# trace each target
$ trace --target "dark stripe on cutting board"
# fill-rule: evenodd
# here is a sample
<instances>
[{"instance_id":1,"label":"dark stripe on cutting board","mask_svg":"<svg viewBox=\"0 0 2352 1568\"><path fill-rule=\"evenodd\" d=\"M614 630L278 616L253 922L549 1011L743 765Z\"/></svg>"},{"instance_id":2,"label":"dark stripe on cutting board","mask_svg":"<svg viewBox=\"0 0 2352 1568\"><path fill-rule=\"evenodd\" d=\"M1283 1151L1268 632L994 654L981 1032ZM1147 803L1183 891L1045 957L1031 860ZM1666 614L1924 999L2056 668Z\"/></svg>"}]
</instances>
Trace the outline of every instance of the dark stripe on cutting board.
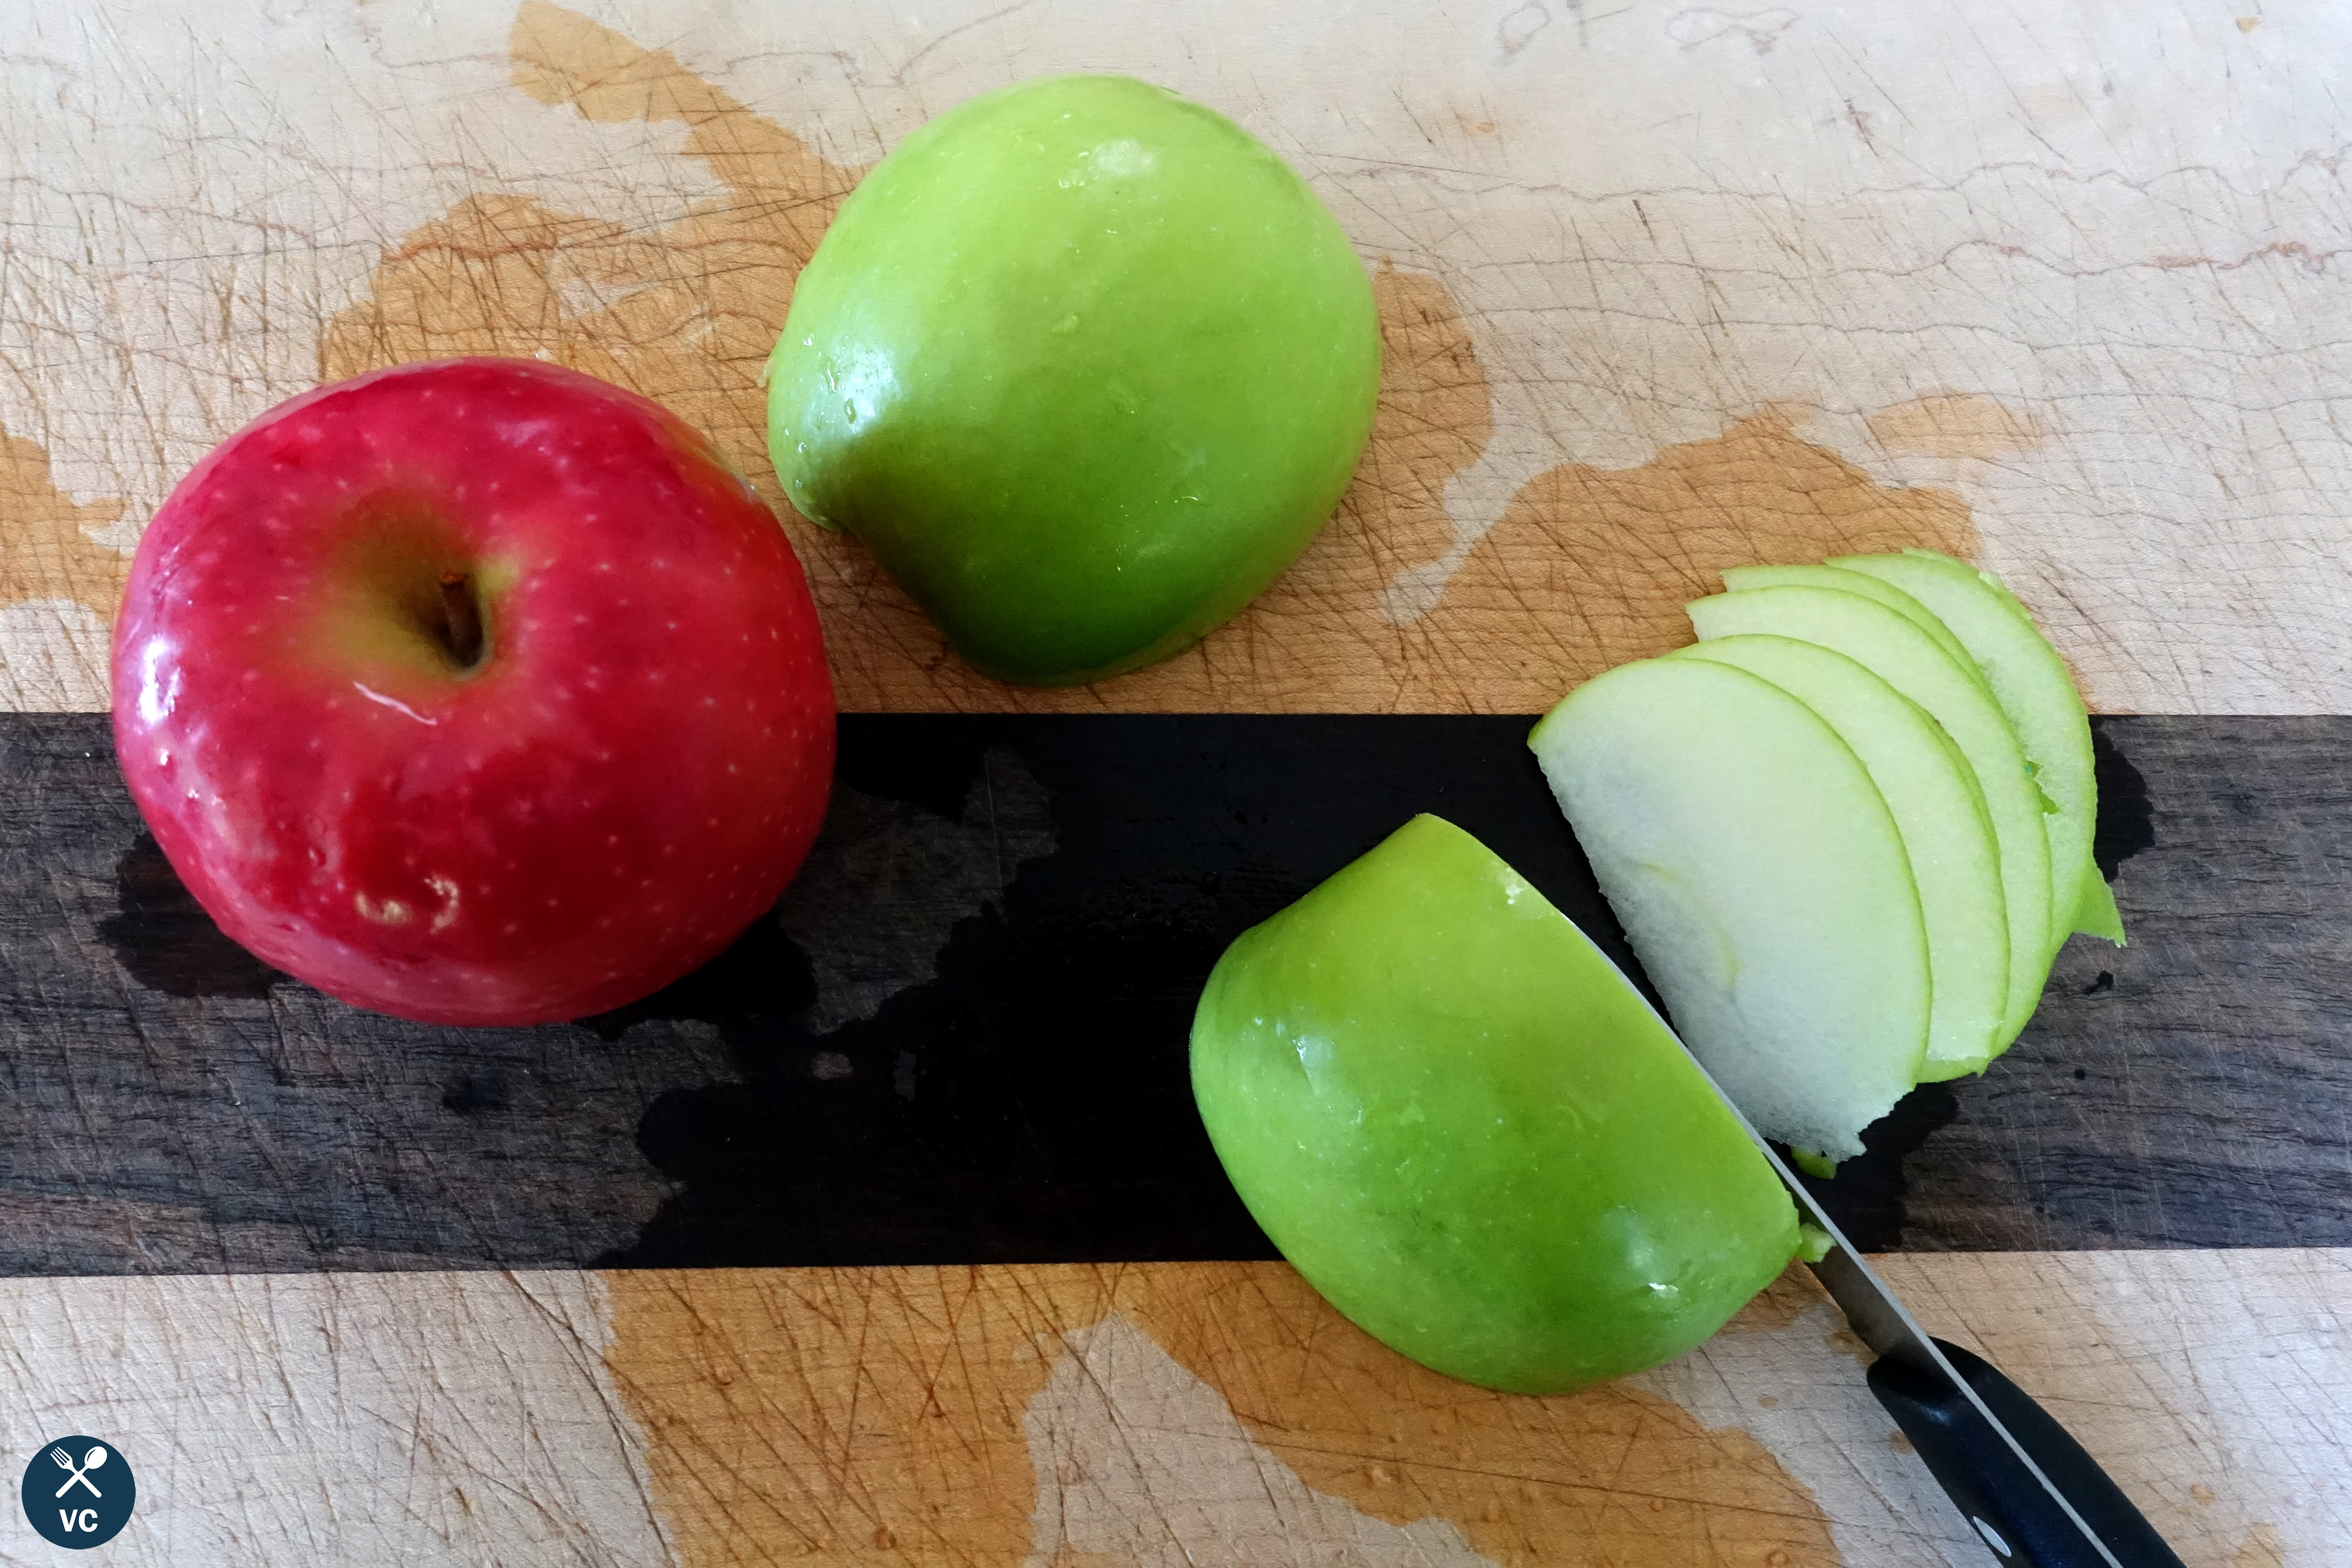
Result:
<instances>
[{"instance_id":1,"label":"dark stripe on cutting board","mask_svg":"<svg viewBox=\"0 0 2352 1568\"><path fill-rule=\"evenodd\" d=\"M643 1005L583 1025L467 1032L359 1014L255 963L218 935L145 837L116 774L103 716L0 716L0 1274L194 1272L571 1265L760 1266L1259 1258L1270 1253L1216 1169L1189 1103L1183 1043L1197 987L1225 943L1423 809L1475 832L1622 957L1580 856L1522 744L1528 719L1431 716L845 717L838 795L821 845L780 909L715 964ZM2136 945L2120 952L2079 939L2063 958L2040 1020L1984 1079L1919 1090L1826 1191L1866 1247L1978 1248L2352 1245L2352 719L2122 718L2104 721L2109 858L2143 844L2116 883Z\"/></svg>"}]
</instances>

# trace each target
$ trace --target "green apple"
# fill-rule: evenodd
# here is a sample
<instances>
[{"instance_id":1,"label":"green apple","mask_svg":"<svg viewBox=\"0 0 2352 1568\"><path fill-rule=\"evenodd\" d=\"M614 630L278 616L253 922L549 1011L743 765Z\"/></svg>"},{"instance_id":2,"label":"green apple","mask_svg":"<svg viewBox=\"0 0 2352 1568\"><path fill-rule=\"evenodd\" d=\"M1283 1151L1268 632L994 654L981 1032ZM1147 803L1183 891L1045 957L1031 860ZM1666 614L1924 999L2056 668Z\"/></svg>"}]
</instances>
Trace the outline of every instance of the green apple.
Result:
<instances>
[{"instance_id":1,"label":"green apple","mask_svg":"<svg viewBox=\"0 0 2352 1568\"><path fill-rule=\"evenodd\" d=\"M1165 658L1231 617L1303 550L1338 504L1370 431L1380 373L1380 330L1364 266L1323 203L1276 153L1222 116L1177 94L1125 77L1072 76L1032 80L967 101L908 135L854 191L801 277L769 370L770 450L789 498L815 522L857 535L977 669L1013 682L1052 685L1099 679Z\"/></svg>"},{"instance_id":2,"label":"green apple","mask_svg":"<svg viewBox=\"0 0 2352 1568\"><path fill-rule=\"evenodd\" d=\"M1859 1132L1915 1085L1926 1062L1932 985L1922 909L1897 825L1860 757L1817 712L1776 685L1726 663L1672 657L1618 667L1571 691L1534 730L1529 742L1602 889L1686 1044L1763 1134L1840 1159L1861 1152ZM1776 587L1755 595L1823 590Z\"/></svg>"},{"instance_id":3,"label":"green apple","mask_svg":"<svg viewBox=\"0 0 2352 1568\"><path fill-rule=\"evenodd\" d=\"M1928 1043L1921 1078L1936 1081L1979 1070L1993 1054L2007 1000L2009 942L1997 842L1975 772L1939 724L1869 669L1828 648L1782 637L1749 633L1702 642L1671 656L1727 663L1773 683L1822 717L1859 758L1895 821L1922 909L1931 984Z\"/></svg>"},{"instance_id":4,"label":"green apple","mask_svg":"<svg viewBox=\"0 0 2352 1568\"><path fill-rule=\"evenodd\" d=\"M2110 891L2090 854L2096 814L2094 755L2084 705L2066 666L2021 603L1990 574L1937 552L1913 550L1897 554L1843 557L1832 563L1899 587L1933 612L1963 645L2016 730L2042 788L2057 809L2045 818L2053 871L2052 946L2076 930L2122 944L2126 937Z\"/></svg>"},{"instance_id":5,"label":"green apple","mask_svg":"<svg viewBox=\"0 0 2352 1568\"><path fill-rule=\"evenodd\" d=\"M1833 564L1757 564L1727 568L1722 574L1727 591L1784 585L1802 585L1837 589L1872 598L1904 616L1936 640L1964 668L1970 668L1970 657L1959 639L1918 599L1882 578Z\"/></svg>"},{"instance_id":6,"label":"green apple","mask_svg":"<svg viewBox=\"0 0 2352 1568\"><path fill-rule=\"evenodd\" d=\"M1744 633L1771 633L1827 647L1865 666L1940 723L1971 765L1990 816L1999 849L2003 900L2010 938L2009 985L1998 1044L2005 1048L2039 1005L2050 959L2051 867L2049 840L2042 819L2047 802L2036 787L2015 731L1976 670L1955 659L1912 621L1872 599L1837 590L1801 584L1740 590L1696 601L1686 607L1702 641Z\"/></svg>"},{"instance_id":7,"label":"green apple","mask_svg":"<svg viewBox=\"0 0 2352 1568\"><path fill-rule=\"evenodd\" d=\"M1533 1394L1562 1393L1671 1359L1704 1339L1785 1267L1800 1242L1794 1206L1749 1138L1629 983L1573 924L1475 838L1425 815L1233 943L1214 969L1198 1008L1192 1040L1192 1085L1208 1132L1238 1192L1276 1245L1339 1310L1393 1349L1442 1373L1486 1386Z\"/></svg>"}]
</instances>

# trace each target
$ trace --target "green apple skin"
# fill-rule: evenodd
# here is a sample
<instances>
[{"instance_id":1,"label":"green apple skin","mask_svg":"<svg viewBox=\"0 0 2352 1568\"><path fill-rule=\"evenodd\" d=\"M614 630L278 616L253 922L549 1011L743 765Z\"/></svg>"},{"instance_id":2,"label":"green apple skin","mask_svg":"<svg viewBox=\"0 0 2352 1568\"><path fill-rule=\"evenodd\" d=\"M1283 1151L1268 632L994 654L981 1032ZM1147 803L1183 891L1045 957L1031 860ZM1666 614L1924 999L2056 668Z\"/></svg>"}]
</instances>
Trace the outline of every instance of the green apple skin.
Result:
<instances>
[{"instance_id":1,"label":"green apple skin","mask_svg":"<svg viewBox=\"0 0 2352 1568\"><path fill-rule=\"evenodd\" d=\"M866 175L803 273L769 370L770 449L789 499L814 521L857 535L978 670L1014 683L1053 685L1103 679L1180 652L1236 613L1303 551L1339 501L1370 432L1380 375L1381 335L1366 268L1314 192L1273 152L1211 109L1122 76L1068 76L1027 81L971 100L921 127Z\"/></svg>"},{"instance_id":2,"label":"green apple skin","mask_svg":"<svg viewBox=\"0 0 2352 1568\"><path fill-rule=\"evenodd\" d=\"M1948 625L1979 668L2037 769L2037 782L2057 808L2045 819L2052 848L2053 910L2050 937L2053 951L2075 930L2124 945L2126 937L2113 898L2091 855L2097 810L2094 755L2085 707L2064 660L2046 639L2028 609L1992 574L1938 552L1913 549L1899 554L1846 557L1832 564L1874 575L1911 594Z\"/></svg>"},{"instance_id":3,"label":"green apple skin","mask_svg":"<svg viewBox=\"0 0 2352 1568\"><path fill-rule=\"evenodd\" d=\"M1659 1363L1699 1343L1782 1269L1800 1243L1794 1206L1753 1142L1624 976L1558 910L1472 836L1424 815L1228 948L1207 984L1191 1037L1192 1085L1208 1132L1237 1190L1270 1238L1338 1310L1391 1348L1439 1372L1480 1385L1532 1394L1566 1392Z\"/></svg>"},{"instance_id":4,"label":"green apple skin","mask_svg":"<svg viewBox=\"0 0 2352 1568\"><path fill-rule=\"evenodd\" d=\"M1729 567L1722 574L1727 593L1769 586L1798 585L1834 589L1870 597L1895 611L1935 639L1963 670L1975 675L1977 669L1962 642L1925 605L1895 584L1868 574L1832 563L1817 564L1760 564Z\"/></svg>"}]
</instances>

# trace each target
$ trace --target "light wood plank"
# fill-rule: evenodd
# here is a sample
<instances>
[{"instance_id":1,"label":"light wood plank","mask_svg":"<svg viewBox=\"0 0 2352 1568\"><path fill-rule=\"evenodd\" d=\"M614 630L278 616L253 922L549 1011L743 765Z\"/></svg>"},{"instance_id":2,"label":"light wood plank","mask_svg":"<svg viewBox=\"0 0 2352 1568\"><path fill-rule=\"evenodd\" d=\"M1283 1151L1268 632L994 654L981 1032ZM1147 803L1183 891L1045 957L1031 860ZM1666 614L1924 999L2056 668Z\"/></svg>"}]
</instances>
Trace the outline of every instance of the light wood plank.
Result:
<instances>
[{"instance_id":1,"label":"light wood plank","mask_svg":"<svg viewBox=\"0 0 2352 1568\"><path fill-rule=\"evenodd\" d=\"M850 706L1507 710L1544 704L1570 679L1653 643L1667 607L1721 563L1899 542L1967 546L2016 583L2108 710L2260 713L2352 711L2342 508L2352 468L2338 426L2352 373L2336 273L2352 248L2346 113L2323 73L2352 47L2352 14L2321 0L2162 11L1898 4L1862 13L1724 10L1644 0L1599 15L1560 4L1393 10L1369 23L1302 0L1131 7L948 0L912 21L883 7L659 6L303 9L178 1L97 26L35 7L0 68L0 145L15 171L0 216L1 707L75 708L103 701L102 638L124 550L180 472L242 420L323 377L431 353L541 353L620 378L701 423L777 499L761 451L759 367L832 205L889 142L961 97L1030 73L1113 67L1160 79L1234 114L1302 166L1381 273L1391 350L1389 399L1362 482L1322 546L1248 616L1160 673L1054 699L1014 694L972 679L856 546L803 531Z\"/></svg>"},{"instance_id":2,"label":"light wood plank","mask_svg":"<svg viewBox=\"0 0 2352 1568\"><path fill-rule=\"evenodd\" d=\"M0 1430L10 1456L71 1431L110 1440L140 1474L141 1510L107 1560L123 1564L656 1563L1094 1564L1233 1562L1976 1568L1981 1552L1864 1388L1860 1351L1806 1276L1792 1272L1701 1350L1659 1371L1575 1396L1539 1400L1483 1393L1418 1370L1363 1339L1278 1264L11 1280L0 1284ZM2352 1306L2352 1250L1897 1256L1884 1265L1931 1329L1980 1350L2067 1421L2196 1568L2328 1568L2352 1536L2352 1364L2340 1329ZM7 1535L0 1562L48 1562Z\"/></svg>"}]
</instances>

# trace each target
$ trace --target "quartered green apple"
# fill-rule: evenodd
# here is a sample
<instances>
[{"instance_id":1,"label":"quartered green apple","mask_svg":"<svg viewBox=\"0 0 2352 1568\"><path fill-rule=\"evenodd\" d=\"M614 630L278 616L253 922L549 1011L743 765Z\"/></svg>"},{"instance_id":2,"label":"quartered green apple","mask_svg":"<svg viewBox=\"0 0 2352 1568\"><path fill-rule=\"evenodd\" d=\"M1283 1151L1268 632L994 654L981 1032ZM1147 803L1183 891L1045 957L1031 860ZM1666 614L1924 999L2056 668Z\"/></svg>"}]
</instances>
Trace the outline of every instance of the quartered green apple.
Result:
<instances>
[{"instance_id":1,"label":"quartered green apple","mask_svg":"<svg viewBox=\"0 0 2352 1568\"><path fill-rule=\"evenodd\" d=\"M1926 1063L1931 1004L1929 955L1921 906L1897 825L1861 759L1830 724L1780 686L1725 663L1675 657L1620 666L1573 690L1537 726L1528 742L1644 969L1689 1047L1763 1134L1839 1159L1862 1152L1859 1132L1915 1085Z\"/></svg>"},{"instance_id":2,"label":"quartered green apple","mask_svg":"<svg viewBox=\"0 0 2352 1568\"><path fill-rule=\"evenodd\" d=\"M2052 948L2074 930L2121 944L2126 937L2113 897L2090 854L2096 815L2093 752L2084 705L2064 662L2041 633L2024 606L1997 580L1971 566L1937 552L1914 550L1896 554L1843 557L1831 563L1901 588L1927 607L1966 648L2015 728L2042 789L2057 809L2045 818L2053 873Z\"/></svg>"},{"instance_id":3,"label":"quartered green apple","mask_svg":"<svg viewBox=\"0 0 2352 1568\"><path fill-rule=\"evenodd\" d=\"M790 499L814 521L857 535L977 669L1013 682L1056 685L1112 676L1178 652L1236 613L1303 550L1339 501L1370 428L1380 370L1380 331L1365 268L1330 213L1279 156L1226 119L1172 92L1124 77L1069 76L1024 82L971 100L921 127L865 176L800 277L768 379L771 453Z\"/></svg>"},{"instance_id":4,"label":"quartered green apple","mask_svg":"<svg viewBox=\"0 0 2352 1568\"><path fill-rule=\"evenodd\" d=\"M1631 984L1571 923L1477 839L1424 815L1230 946L1199 1002L1191 1044L1193 1089L1213 1143L1249 1210L1298 1270L1342 1312L1391 1347L1443 1373L1486 1386L1534 1394L1568 1391L1667 1360L1702 1341L1786 1266L1800 1242L1794 1206L1755 1146Z\"/></svg>"}]
</instances>

